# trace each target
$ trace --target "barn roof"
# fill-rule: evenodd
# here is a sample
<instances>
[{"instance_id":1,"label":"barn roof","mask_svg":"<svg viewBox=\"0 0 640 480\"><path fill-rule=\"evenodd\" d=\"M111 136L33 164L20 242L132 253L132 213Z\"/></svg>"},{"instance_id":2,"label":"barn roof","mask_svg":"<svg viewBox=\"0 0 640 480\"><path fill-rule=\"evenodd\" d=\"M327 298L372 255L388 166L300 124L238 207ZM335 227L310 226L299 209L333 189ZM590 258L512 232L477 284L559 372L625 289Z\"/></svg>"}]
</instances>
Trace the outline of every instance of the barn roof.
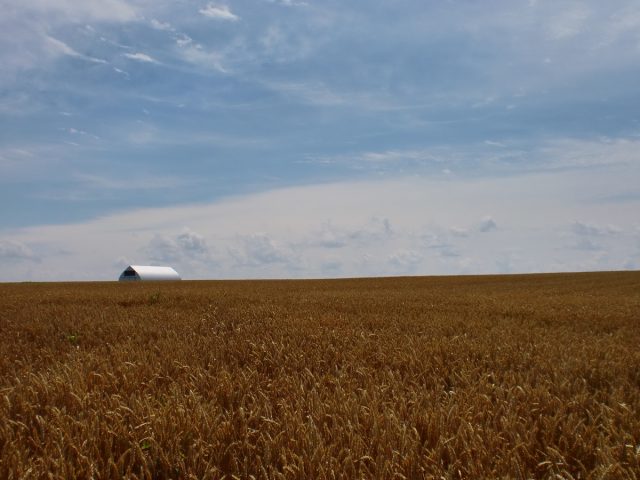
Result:
<instances>
[{"instance_id":1,"label":"barn roof","mask_svg":"<svg viewBox=\"0 0 640 480\"><path fill-rule=\"evenodd\" d=\"M140 280L180 280L181 278L177 272L172 267L166 266L154 266L134 265L130 265L125 271L129 270L129 271L133 270L139 276Z\"/></svg>"}]
</instances>

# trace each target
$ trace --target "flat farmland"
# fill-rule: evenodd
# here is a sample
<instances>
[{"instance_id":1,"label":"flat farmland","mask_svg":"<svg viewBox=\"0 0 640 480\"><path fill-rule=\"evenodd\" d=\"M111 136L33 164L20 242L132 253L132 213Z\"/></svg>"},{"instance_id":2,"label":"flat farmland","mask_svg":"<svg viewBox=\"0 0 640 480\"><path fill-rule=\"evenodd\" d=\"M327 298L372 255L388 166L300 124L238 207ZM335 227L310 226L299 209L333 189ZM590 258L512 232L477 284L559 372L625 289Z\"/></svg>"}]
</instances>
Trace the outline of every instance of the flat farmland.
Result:
<instances>
[{"instance_id":1,"label":"flat farmland","mask_svg":"<svg viewBox=\"0 0 640 480\"><path fill-rule=\"evenodd\" d=\"M640 272L607 273L460 277L431 277L301 281L212 281L157 283L0 284L0 479L236 478L594 478L640 478Z\"/></svg>"}]
</instances>

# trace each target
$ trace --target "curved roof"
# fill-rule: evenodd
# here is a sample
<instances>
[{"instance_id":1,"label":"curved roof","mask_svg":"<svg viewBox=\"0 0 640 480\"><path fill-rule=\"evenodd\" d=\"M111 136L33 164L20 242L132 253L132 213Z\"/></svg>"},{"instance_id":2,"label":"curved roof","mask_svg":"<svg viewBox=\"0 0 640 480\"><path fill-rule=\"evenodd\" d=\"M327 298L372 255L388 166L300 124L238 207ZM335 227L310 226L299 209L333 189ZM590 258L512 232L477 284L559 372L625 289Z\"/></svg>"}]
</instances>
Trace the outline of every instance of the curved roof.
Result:
<instances>
[{"instance_id":1,"label":"curved roof","mask_svg":"<svg viewBox=\"0 0 640 480\"><path fill-rule=\"evenodd\" d=\"M177 272L171 267L165 266L153 266L131 265L123 271L120 277L120 280L181 280L181 278Z\"/></svg>"}]
</instances>

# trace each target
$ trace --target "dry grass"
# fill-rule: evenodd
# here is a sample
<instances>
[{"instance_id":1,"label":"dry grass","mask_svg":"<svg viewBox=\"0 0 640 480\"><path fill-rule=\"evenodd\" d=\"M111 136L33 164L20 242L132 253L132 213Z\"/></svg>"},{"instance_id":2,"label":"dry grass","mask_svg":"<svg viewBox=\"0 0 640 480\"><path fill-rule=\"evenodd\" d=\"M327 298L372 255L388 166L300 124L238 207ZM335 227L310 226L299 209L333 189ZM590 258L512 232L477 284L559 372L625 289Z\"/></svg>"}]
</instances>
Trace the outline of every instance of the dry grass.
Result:
<instances>
[{"instance_id":1,"label":"dry grass","mask_svg":"<svg viewBox=\"0 0 640 480\"><path fill-rule=\"evenodd\" d=\"M312 281L50 284L0 285L0 478L478 478L640 478L640 272L500 277L415 278Z\"/></svg>"}]
</instances>

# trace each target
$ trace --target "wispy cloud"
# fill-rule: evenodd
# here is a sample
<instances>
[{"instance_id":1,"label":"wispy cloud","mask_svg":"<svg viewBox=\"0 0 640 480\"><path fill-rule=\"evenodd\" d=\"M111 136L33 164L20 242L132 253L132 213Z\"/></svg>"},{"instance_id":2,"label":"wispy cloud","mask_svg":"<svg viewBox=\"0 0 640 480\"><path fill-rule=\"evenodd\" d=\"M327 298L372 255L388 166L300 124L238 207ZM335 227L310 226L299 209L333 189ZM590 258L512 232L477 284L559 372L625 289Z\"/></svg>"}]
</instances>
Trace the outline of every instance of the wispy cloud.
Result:
<instances>
[{"instance_id":1,"label":"wispy cloud","mask_svg":"<svg viewBox=\"0 0 640 480\"><path fill-rule=\"evenodd\" d=\"M589 18L592 13L589 6L579 3L574 3L569 7L564 9L560 9L556 14L551 17L547 27L550 37L556 40L560 40L573 37L581 33L587 24Z\"/></svg>"},{"instance_id":2,"label":"wispy cloud","mask_svg":"<svg viewBox=\"0 0 640 480\"><path fill-rule=\"evenodd\" d=\"M139 52L135 52L137 53L127 53L123 54L123 56L129 59L145 63L159 63L158 61L147 54Z\"/></svg>"},{"instance_id":3,"label":"wispy cloud","mask_svg":"<svg viewBox=\"0 0 640 480\"><path fill-rule=\"evenodd\" d=\"M0 149L0 165L6 166L10 164L19 163L27 159L35 157L34 152L24 148L13 148L9 147L9 148Z\"/></svg>"},{"instance_id":4,"label":"wispy cloud","mask_svg":"<svg viewBox=\"0 0 640 480\"><path fill-rule=\"evenodd\" d=\"M302 161L324 165L343 165L358 169L391 170L395 171L399 168L421 171L427 168L436 169L443 174L445 167L448 174L454 171L459 174L466 172L474 174L480 170L486 172L531 172L548 170L590 168L611 165L621 165L637 163L640 159L637 152L640 151L640 140L634 137L613 139L604 137L594 140L571 138L558 138L539 143L533 146L511 142L510 146L502 142L486 140L479 144L458 145L455 149L448 145L436 145L423 149L398 149L358 152L350 154L330 155L308 158Z\"/></svg>"},{"instance_id":5,"label":"wispy cloud","mask_svg":"<svg viewBox=\"0 0 640 480\"><path fill-rule=\"evenodd\" d=\"M81 2L77 2L68 0L31 0L19 3L19 9L35 14L50 16L59 16L64 18L68 21L117 21L124 22L136 19L138 9L133 2L125 0L85 0Z\"/></svg>"},{"instance_id":6,"label":"wispy cloud","mask_svg":"<svg viewBox=\"0 0 640 480\"><path fill-rule=\"evenodd\" d=\"M220 52L209 50L199 44L194 44L189 37L180 37L176 39L176 43L180 46L180 56L183 61L197 66L205 70L217 70L218 72L227 74L230 71L223 65L224 55Z\"/></svg>"},{"instance_id":7,"label":"wispy cloud","mask_svg":"<svg viewBox=\"0 0 640 480\"><path fill-rule=\"evenodd\" d=\"M301 7L308 6L308 3L303 1L293 0L269 0L270 3L292 7Z\"/></svg>"},{"instance_id":8,"label":"wispy cloud","mask_svg":"<svg viewBox=\"0 0 640 480\"><path fill-rule=\"evenodd\" d=\"M162 22L154 18L149 21L149 22L152 27L157 30L174 32L175 28L168 22Z\"/></svg>"},{"instance_id":9,"label":"wispy cloud","mask_svg":"<svg viewBox=\"0 0 640 480\"><path fill-rule=\"evenodd\" d=\"M85 45L78 49L77 34L81 28L85 34L92 33L87 23L93 22L114 24L135 21L138 10L132 3L121 0L107 0L103 1L91 0L80 2L64 0L34 0L15 3L8 8L4 8L0 23L0 62L3 66L0 76L0 83L10 81L24 71L49 69L55 60L65 56L72 57L99 64L105 64L108 60L102 55L93 54L93 45Z\"/></svg>"},{"instance_id":10,"label":"wispy cloud","mask_svg":"<svg viewBox=\"0 0 640 480\"><path fill-rule=\"evenodd\" d=\"M108 63L106 60L82 54L78 52L71 47L65 43L57 39L50 36L45 36L46 42L49 50L53 55L58 54L65 55L77 58L91 62L95 63L104 64Z\"/></svg>"},{"instance_id":11,"label":"wispy cloud","mask_svg":"<svg viewBox=\"0 0 640 480\"><path fill-rule=\"evenodd\" d=\"M199 10L201 14L207 17L215 19L231 21L235 21L239 20L239 17L233 13L231 11L229 7L225 5L208 4L207 6Z\"/></svg>"},{"instance_id":12,"label":"wispy cloud","mask_svg":"<svg viewBox=\"0 0 640 480\"><path fill-rule=\"evenodd\" d=\"M635 163L639 163L640 140L634 137L624 138L610 138L604 137L595 140L575 139L556 139L541 147L539 154L546 165L559 168L580 167L588 167L608 165L616 165Z\"/></svg>"},{"instance_id":13,"label":"wispy cloud","mask_svg":"<svg viewBox=\"0 0 640 480\"><path fill-rule=\"evenodd\" d=\"M120 178L84 173L73 174L73 178L84 188L92 190L150 190L167 189L183 187L187 185L192 185L197 182L192 179L187 179L174 176L170 177L169 176L161 177L151 175L143 176L128 176L125 178Z\"/></svg>"},{"instance_id":14,"label":"wispy cloud","mask_svg":"<svg viewBox=\"0 0 640 480\"><path fill-rule=\"evenodd\" d=\"M281 82L277 83L271 83L266 85L282 95L291 97L309 104L323 106L334 106L347 104L348 100L346 96L331 90L325 85L319 82L311 83L302 83Z\"/></svg>"},{"instance_id":15,"label":"wispy cloud","mask_svg":"<svg viewBox=\"0 0 640 480\"><path fill-rule=\"evenodd\" d=\"M180 34L175 37L175 41L178 46L181 47L185 47L193 43L193 39L187 35L185 34Z\"/></svg>"},{"instance_id":16,"label":"wispy cloud","mask_svg":"<svg viewBox=\"0 0 640 480\"><path fill-rule=\"evenodd\" d=\"M65 129L69 134L74 135L87 136L92 138L96 140L100 140L100 137L94 134L86 132L86 131L72 127L68 127L70 128Z\"/></svg>"}]
</instances>

